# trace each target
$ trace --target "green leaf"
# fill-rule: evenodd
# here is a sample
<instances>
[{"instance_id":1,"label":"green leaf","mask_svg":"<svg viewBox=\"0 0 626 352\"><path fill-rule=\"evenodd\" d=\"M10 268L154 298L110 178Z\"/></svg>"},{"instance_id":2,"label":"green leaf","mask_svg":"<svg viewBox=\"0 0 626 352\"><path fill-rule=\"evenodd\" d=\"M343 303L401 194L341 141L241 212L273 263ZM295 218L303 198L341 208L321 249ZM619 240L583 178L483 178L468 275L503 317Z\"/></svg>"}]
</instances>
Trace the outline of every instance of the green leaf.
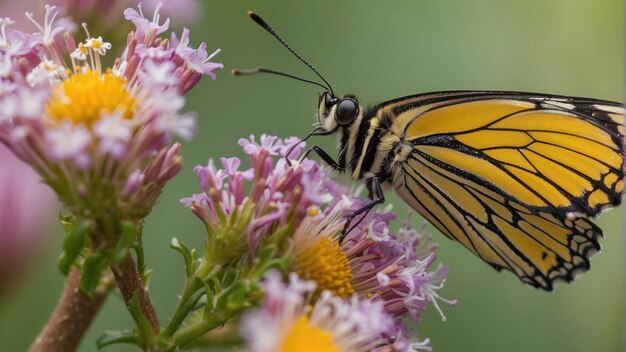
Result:
<instances>
[{"instance_id":1,"label":"green leaf","mask_svg":"<svg viewBox=\"0 0 626 352\"><path fill-rule=\"evenodd\" d=\"M295 231L295 221L291 220L286 225L277 230L274 234L270 236L266 236L264 240L268 242L274 243L283 246L286 244L287 240ZM292 219L296 219L293 216Z\"/></svg>"},{"instance_id":2,"label":"green leaf","mask_svg":"<svg viewBox=\"0 0 626 352\"><path fill-rule=\"evenodd\" d=\"M137 337L133 331L126 330L122 331L106 331L97 339L96 343L98 350L103 348L114 344L118 344L122 343L129 344L139 345L139 341Z\"/></svg>"},{"instance_id":3,"label":"green leaf","mask_svg":"<svg viewBox=\"0 0 626 352\"><path fill-rule=\"evenodd\" d=\"M215 307L214 296L210 286L205 282L202 283L205 285L206 296L205 294L206 301L205 306L203 313L203 319L208 321L208 317L213 313Z\"/></svg>"},{"instance_id":4,"label":"green leaf","mask_svg":"<svg viewBox=\"0 0 626 352\"><path fill-rule=\"evenodd\" d=\"M59 212L59 219L63 227L65 233L68 234L72 231L75 219L75 218L74 214L70 212L68 208L62 208Z\"/></svg>"},{"instance_id":5,"label":"green leaf","mask_svg":"<svg viewBox=\"0 0 626 352\"><path fill-rule=\"evenodd\" d=\"M80 280L80 287L89 297L93 297L97 288L101 278L102 278L103 272L107 265L106 258L102 255L98 253L94 253L87 257L84 263L83 267L83 271Z\"/></svg>"},{"instance_id":6,"label":"green leaf","mask_svg":"<svg viewBox=\"0 0 626 352\"><path fill-rule=\"evenodd\" d=\"M88 220L82 220L77 223L73 223L71 232L64 239L62 247L63 249L63 253L59 259L58 266L60 270L64 275L68 274L70 268L85 246L89 230L92 225L92 221Z\"/></svg>"},{"instance_id":7,"label":"green leaf","mask_svg":"<svg viewBox=\"0 0 626 352\"><path fill-rule=\"evenodd\" d=\"M136 290L133 295L130 305L130 312L132 317L135 322L137 329L138 336L138 340L141 346L145 347L150 346L153 340L154 335L149 321L143 314L141 309L140 300L140 290Z\"/></svg>"},{"instance_id":8,"label":"green leaf","mask_svg":"<svg viewBox=\"0 0 626 352\"><path fill-rule=\"evenodd\" d=\"M182 324L191 312L195 310L197 305L201 298L205 296L205 290L201 289L191 295L183 302L179 306L165 329L162 334L165 336L172 336L176 331Z\"/></svg>"},{"instance_id":9,"label":"green leaf","mask_svg":"<svg viewBox=\"0 0 626 352\"><path fill-rule=\"evenodd\" d=\"M267 245L259 249L258 256L258 260L262 262L272 259L275 255L277 253L278 249L275 245Z\"/></svg>"},{"instance_id":10,"label":"green leaf","mask_svg":"<svg viewBox=\"0 0 626 352\"><path fill-rule=\"evenodd\" d=\"M180 242L177 238L173 238L170 242L170 247L175 250L179 252L183 257L185 265L186 274L187 278L191 278L193 276L195 267L194 264L194 258L195 256L193 252L189 250L189 248L182 242Z\"/></svg>"},{"instance_id":11,"label":"green leaf","mask_svg":"<svg viewBox=\"0 0 626 352\"><path fill-rule=\"evenodd\" d=\"M116 244L115 248L113 252L112 258L115 263L120 263L128 254L129 249L133 244L137 238L138 232L136 227L134 223L130 221L123 221L120 223L121 229L121 233Z\"/></svg>"},{"instance_id":12,"label":"green leaf","mask_svg":"<svg viewBox=\"0 0 626 352\"><path fill-rule=\"evenodd\" d=\"M215 309L223 311L232 312L236 312L245 306L246 306L247 286L242 282L240 281L235 283L223 291L220 295L217 300Z\"/></svg>"}]
</instances>

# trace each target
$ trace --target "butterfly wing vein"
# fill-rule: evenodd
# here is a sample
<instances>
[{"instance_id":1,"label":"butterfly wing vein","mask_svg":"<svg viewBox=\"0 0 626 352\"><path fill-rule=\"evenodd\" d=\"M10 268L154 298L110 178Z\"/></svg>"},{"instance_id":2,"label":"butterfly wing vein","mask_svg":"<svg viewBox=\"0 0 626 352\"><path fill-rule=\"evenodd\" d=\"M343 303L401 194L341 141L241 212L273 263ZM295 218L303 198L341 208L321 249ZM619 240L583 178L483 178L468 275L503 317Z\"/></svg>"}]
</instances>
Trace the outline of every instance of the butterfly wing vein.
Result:
<instances>
[{"instance_id":1,"label":"butterfly wing vein","mask_svg":"<svg viewBox=\"0 0 626 352\"><path fill-rule=\"evenodd\" d=\"M459 99L455 96L428 106L421 105L413 109L401 109L396 122L403 126L401 143L411 145L411 152L396 162L393 182L397 192L405 201L448 237L457 241L497 269L506 269L517 275L523 282L550 291L557 280L572 281L578 273L590 269L589 257L600 249L601 230L589 220L604 210L619 204L623 185L623 156L621 144L623 131L623 107L615 105L603 105L601 101L502 95L498 96L473 96L469 99Z\"/></svg>"}]
</instances>

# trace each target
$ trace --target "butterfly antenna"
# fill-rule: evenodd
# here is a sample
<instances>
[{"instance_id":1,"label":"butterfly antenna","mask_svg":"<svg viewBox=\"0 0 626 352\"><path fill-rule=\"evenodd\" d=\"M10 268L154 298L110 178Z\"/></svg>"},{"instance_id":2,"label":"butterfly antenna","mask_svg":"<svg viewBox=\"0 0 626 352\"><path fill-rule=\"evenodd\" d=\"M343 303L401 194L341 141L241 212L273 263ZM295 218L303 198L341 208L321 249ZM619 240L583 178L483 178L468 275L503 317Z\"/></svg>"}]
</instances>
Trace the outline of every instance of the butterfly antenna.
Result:
<instances>
[{"instance_id":1,"label":"butterfly antenna","mask_svg":"<svg viewBox=\"0 0 626 352\"><path fill-rule=\"evenodd\" d=\"M259 25L268 32L276 39L285 47L296 57L302 62L310 68L327 86L323 88L328 88L333 96L335 96L334 92L331 86L327 80L307 61L302 57L293 49L275 32L273 28L266 23L262 18L252 11L248 11L248 16ZM289 77L285 74L282 75Z\"/></svg>"},{"instance_id":2,"label":"butterfly antenna","mask_svg":"<svg viewBox=\"0 0 626 352\"><path fill-rule=\"evenodd\" d=\"M258 67L254 69L235 69L231 70L231 74L238 76L250 75L260 73L267 73L286 77L294 79L300 81L316 85L325 89L330 88L317 82L289 74L282 72L262 67Z\"/></svg>"}]
</instances>

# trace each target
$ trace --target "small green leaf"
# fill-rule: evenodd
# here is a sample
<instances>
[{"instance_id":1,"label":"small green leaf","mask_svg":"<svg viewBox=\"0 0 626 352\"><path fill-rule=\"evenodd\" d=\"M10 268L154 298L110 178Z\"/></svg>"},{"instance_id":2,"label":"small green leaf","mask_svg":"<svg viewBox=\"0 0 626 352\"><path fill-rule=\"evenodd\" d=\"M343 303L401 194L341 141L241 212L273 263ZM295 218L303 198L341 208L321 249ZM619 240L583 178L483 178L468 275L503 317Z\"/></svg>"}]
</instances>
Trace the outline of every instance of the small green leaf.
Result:
<instances>
[{"instance_id":1,"label":"small green leaf","mask_svg":"<svg viewBox=\"0 0 626 352\"><path fill-rule=\"evenodd\" d=\"M62 208L59 212L59 219L63 227L65 233L68 234L72 231L75 218L74 214L70 212L68 208Z\"/></svg>"},{"instance_id":2,"label":"small green leaf","mask_svg":"<svg viewBox=\"0 0 626 352\"><path fill-rule=\"evenodd\" d=\"M140 290L137 290L133 295L130 305L130 312L132 317L135 322L137 328L138 338L140 345L144 347L148 346L152 343L154 335L149 321L143 314L141 309L140 300Z\"/></svg>"},{"instance_id":3,"label":"small green leaf","mask_svg":"<svg viewBox=\"0 0 626 352\"><path fill-rule=\"evenodd\" d=\"M185 265L186 274L187 278L191 278L193 275L195 267L194 266L194 258L195 256L193 252L189 250L189 248L182 242L180 242L177 238L173 238L170 242L170 247L175 250L179 252L183 257Z\"/></svg>"},{"instance_id":4,"label":"small green leaf","mask_svg":"<svg viewBox=\"0 0 626 352\"><path fill-rule=\"evenodd\" d=\"M279 249L274 245L267 245L259 249L258 256L258 260L262 262L273 258Z\"/></svg>"},{"instance_id":5,"label":"small green leaf","mask_svg":"<svg viewBox=\"0 0 626 352\"><path fill-rule=\"evenodd\" d=\"M134 223L130 221L123 221L120 223L121 229L121 234L116 244L115 248L113 252L113 259L115 263L120 263L128 254L129 249L133 244L137 238L138 231Z\"/></svg>"},{"instance_id":6,"label":"small green leaf","mask_svg":"<svg viewBox=\"0 0 626 352\"><path fill-rule=\"evenodd\" d=\"M214 296L210 286L205 282L202 283L205 285L206 296L205 294L206 301L205 306L203 313L203 319L206 321L213 312L215 307Z\"/></svg>"},{"instance_id":7,"label":"small green leaf","mask_svg":"<svg viewBox=\"0 0 626 352\"><path fill-rule=\"evenodd\" d=\"M180 303L180 305L177 309L167 326L161 335L169 337L173 335L176 331L182 324L189 314L195 310L198 303L202 297L205 297L205 290L200 289L188 297L185 301Z\"/></svg>"},{"instance_id":8,"label":"small green leaf","mask_svg":"<svg viewBox=\"0 0 626 352\"><path fill-rule=\"evenodd\" d=\"M270 236L266 236L264 240L265 241L277 244L281 246L284 246L288 238L294 233L295 229L295 221L291 220L285 225L278 229L274 234ZM294 219L296 217L291 217Z\"/></svg>"},{"instance_id":9,"label":"small green leaf","mask_svg":"<svg viewBox=\"0 0 626 352\"><path fill-rule=\"evenodd\" d=\"M103 274L103 270L104 270L107 264L106 258L102 255L98 253L94 253L87 257L84 263L83 267L83 271L82 275L80 279L80 287L88 296L93 297Z\"/></svg>"},{"instance_id":10,"label":"small green leaf","mask_svg":"<svg viewBox=\"0 0 626 352\"><path fill-rule=\"evenodd\" d=\"M67 275L72 265L81 252L85 245L87 240L88 232L92 224L91 220L83 220L72 225L73 229L65 238L62 246L64 251L59 259L58 266L61 272L65 275Z\"/></svg>"},{"instance_id":11,"label":"small green leaf","mask_svg":"<svg viewBox=\"0 0 626 352\"><path fill-rule=\"evenodd\" d=\"M222 270L223 274L220 284L222 285L220 286L229 286L238 280L240 277L243 265L236 263L238 262L233 262L233 266L226 267Z\"/></svg>"},{"instance_id":12,"label":"small green leaf","mask_svg":"<svg viewBox=\"0 0 626 352\"><path fill-rule=\"evenodd\" d=\"M237 282L232 285L224 290L220 295L217 300L215 309L224 311L235 312L245 306L247 293L246 285L242 282Z\"/></svg>"},{"instance_id":13,"label":"small green leaf","mask_svg":"<svg viewBox=\"0 0 626 352\"><path fill-rule=\"evenodd\" d=\"M139 341L136 335L131 331L125 330L123 331L106 331L100 336L96 342L97 348L100 349L115 344L119 344L121 343L139 345Z\"/></svg>"}]
</instances>

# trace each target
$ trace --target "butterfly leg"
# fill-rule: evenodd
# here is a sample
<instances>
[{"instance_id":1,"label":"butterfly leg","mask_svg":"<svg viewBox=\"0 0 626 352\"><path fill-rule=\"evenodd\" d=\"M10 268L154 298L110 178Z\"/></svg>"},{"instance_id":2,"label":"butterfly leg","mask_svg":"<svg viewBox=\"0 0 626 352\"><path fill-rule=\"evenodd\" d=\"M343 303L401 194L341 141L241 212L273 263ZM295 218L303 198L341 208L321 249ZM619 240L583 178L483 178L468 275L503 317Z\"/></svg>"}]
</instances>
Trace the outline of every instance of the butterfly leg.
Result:
<instances>
[{"instance_id":1,"label":"butterfly leg","mask_svg":"<svg viewBox=\"0 0 626 352\"><path fill-rule=\"evenodd\" d=\"M370 202L364 205L347 216L345 224L341 234L339 238L339 243L342 243L347 234L359 225L364 219L371 210L376 206L385 202L384 194L381 186L379 177L375 175L370 181L368 187L370 194ZM353 219L362 214L364 215L351 227L350 226Z\"/></svg>"},{"instance_id":2,"label":"butterfly leg","mask_svg":"<svg viewBox=\"0 0 626 352\"><path fill-rule=\"evenodd\" d=\"M340 172L344 172L345 168L336 161L327 153L324 150L317 146L313 146L307 150L302 156L299 161L301 161L309 156L314 151L322 160L336 171Z\"/></svg>"}]
</instances>

